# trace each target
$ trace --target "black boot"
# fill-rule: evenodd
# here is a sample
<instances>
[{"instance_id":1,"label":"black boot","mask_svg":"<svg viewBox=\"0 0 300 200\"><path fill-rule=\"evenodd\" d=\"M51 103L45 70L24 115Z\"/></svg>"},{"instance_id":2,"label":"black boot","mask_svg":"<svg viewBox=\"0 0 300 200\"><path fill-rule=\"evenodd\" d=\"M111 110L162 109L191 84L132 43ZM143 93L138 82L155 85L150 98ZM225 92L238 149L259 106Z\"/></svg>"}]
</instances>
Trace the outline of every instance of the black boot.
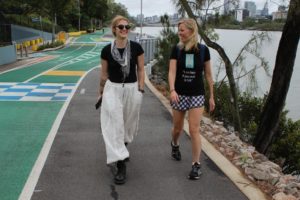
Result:
<instances>
[{"instance_id":1,"label":"black boot","mask_svg":"<svg viewBox=\"0 0 300 200\"><path fill-rule=\"evenodd\" d=\"M175 160L180 161L181 159L181 154L179 149L179 145L174 145L172 141L171 144L172 150L171 155Z\"/></svg>"},{"instance_id":2,"label":"black boot","mask_svg":"<svg viewBox=\"0 0 300 200\"><path fill-rule=\"evenodd\" d=\"M126 166L125 161L121 160L123 161L118 161L117 164L117 172L114 178L115 185L116 184L124 184L126 181Z\"/></svg>"}]
</instances>

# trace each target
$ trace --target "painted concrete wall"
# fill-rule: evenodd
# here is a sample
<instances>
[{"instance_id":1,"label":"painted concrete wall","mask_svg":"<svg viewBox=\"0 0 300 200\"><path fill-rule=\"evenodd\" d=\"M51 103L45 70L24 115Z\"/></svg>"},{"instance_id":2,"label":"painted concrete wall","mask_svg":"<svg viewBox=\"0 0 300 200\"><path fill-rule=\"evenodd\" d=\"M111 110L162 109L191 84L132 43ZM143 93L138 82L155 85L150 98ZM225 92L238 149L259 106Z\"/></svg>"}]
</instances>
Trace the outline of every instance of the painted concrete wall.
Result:
<instances>
[{"instance_id":1,"label":"painted concrete wall","mask_svg":"<svg viewBox=\"0 0 300 200\"><path fill-rule=\"evenodd\" d=\"M10 46L0 47L0 68L1 66L1 65L11 63L16 61L17 60L16 49L15 45L8 45Z\"/></svg>"},{"instance_id":2,"label":"painted concrete wall","mask_svg":"<svg viewBox=\"0 0 300 200\"><path fill-rule=\"evenodd\" d=\"M12 42L13 41L15 41L17 43L21 43L24 41L33 40L39 38L43 38L44 41L51 41L52 39L52 34L47 32L43 32L35 29L25 27L16 25L11 25Z\"/></svg>"}]
</instances>

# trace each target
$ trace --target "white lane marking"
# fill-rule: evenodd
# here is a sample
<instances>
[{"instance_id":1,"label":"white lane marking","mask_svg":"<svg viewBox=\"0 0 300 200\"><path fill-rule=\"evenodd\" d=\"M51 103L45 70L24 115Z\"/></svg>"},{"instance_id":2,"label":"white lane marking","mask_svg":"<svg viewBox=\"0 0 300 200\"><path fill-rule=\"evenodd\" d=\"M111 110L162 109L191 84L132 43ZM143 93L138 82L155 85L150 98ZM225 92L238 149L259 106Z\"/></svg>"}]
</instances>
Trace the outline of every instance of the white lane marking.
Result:
<instances>
[{"instance_id":1,"label":"white lane marking","mask_svg":"<svg viewBox=\"0 0 300 200\"><path fill-rule=\"evenodd\" d=\"M52 145L55 137L64 115L70 102L81 82L88 73L99 66L97 66L91 69L80 78L73 90L71 96L70 94L68 98L61 109L46 139L38 157L26 182L20 195L18 199L19 200L30 200L33 194L34 190L36 186L42 170L44 166Z\"/></svg>"},{"instance_id":2,"label":"white lane marking","mask_svg":"<svg viewBox=\"0 0 300 200\"><path fill-rule=\"evenodd\" d=\"M80 62L86 59L85 56L86 53L92 52L100 46L96 45L94 46L96 47L94 47L90 50L84 53L78 57L76 57L70 60L57 65L51 68L46 71L42 72L42 73L32 77L32 78L29 79L23 82L29 82L34 79L42 75L43 74L45 74L50 71L55 70L62 67L72 64L77 63L75 62ZM95 57L96 57L96 55L92 56ZM90 58L91 57L87 58L90 59Z\"/></svg>"}]
</instances>

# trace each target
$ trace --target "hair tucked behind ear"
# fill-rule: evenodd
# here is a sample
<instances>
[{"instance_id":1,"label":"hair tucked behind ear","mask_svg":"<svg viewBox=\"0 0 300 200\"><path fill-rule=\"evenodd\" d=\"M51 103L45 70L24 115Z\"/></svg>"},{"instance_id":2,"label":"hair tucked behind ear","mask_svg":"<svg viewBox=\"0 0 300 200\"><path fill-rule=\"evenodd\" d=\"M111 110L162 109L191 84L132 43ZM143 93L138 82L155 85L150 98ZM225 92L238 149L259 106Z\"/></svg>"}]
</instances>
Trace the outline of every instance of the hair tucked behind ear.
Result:
<instances>
[{"instance_id":1,"label":"hair tucked behind ear","mask_svg":"<svg viewBox=\"0 0 300 200\"><path fill-rule=\"evenodd\" d=\"M179 48L185 48L186 51L191 49L193 48L198 49L197 44L199 40L198 32L198 28L197 24L195 20L190 18L186 18L188 19L183 19L179 21L178 25L178 29L181 24L185 25L186 28L192 31L192 33L189 39L188 38L188 42L184 44L180 41L178 44Z\"/></svg>"}]
</instances>

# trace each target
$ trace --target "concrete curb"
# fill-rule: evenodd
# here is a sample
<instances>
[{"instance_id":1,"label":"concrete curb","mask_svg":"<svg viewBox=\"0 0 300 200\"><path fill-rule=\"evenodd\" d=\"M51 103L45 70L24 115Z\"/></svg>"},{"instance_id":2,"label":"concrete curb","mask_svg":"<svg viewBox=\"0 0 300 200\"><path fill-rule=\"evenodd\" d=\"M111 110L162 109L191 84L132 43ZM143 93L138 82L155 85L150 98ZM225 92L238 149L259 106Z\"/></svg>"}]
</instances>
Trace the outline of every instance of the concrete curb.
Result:
<instances>
[{"instance_id":1,"label":"concrete curb","mask_svg":"<svg viewBox=\"0 0 300 200\"><path fill-rule=\"evenodd\" d=\"M267 196L250 180L246 176L242 174L240 170L235 166L225 157L210 143L202 135L201 137L202 145L202 149L205 153L222 171L240 190L243 193L251 200L268 200ZM167 98L160 93L152 84L149 79L147 75L145 75L145 83L152 93L157 97L170 113L172 116L172 109ZM188 122L185 118L184 125L184 129L187 134L188 132Z\"/></svg>"}]
</instances>

